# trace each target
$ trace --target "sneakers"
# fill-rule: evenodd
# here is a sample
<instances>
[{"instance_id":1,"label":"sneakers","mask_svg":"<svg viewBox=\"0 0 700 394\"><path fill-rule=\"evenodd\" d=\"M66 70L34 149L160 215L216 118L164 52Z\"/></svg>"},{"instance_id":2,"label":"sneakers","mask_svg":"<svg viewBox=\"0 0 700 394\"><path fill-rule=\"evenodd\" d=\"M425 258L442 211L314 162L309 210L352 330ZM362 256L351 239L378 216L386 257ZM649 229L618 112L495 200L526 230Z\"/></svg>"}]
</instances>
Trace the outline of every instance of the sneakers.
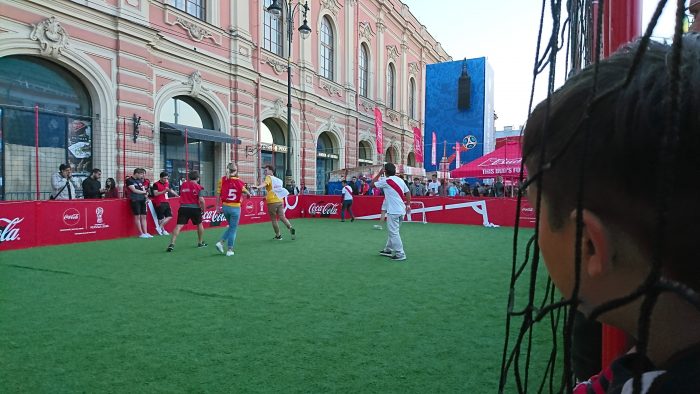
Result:
<instances>
[{"instance_id":1,"label":"sneakers","mask_svg":"<svg viewBox=\"0 0 700 394\"><path fill-rule=\"evenodd\" d=\"M276 240L280 240L284 239L282 237L282 235L277 235L279 236L276 236L272 239Z\"/></svg>"},{"instance_id":2,"label":"sneakers","mask_svg":"<svg viewBox=\"0 0 700 394\"><path fill-rule=\"evenodd\" d=\"M373 225L373 228L377 230L382 230L382 226L380 225Z\"/></svg>"},{"instance_id":3,"label":"sneakers","mask_svg":"<svg viewBox=\"0 0 700 394\"><path fill-rule=\"evenodd\" d=\"M394 256L392 251L386 250L381 250L379 253L381 256L392 257Z\"/></svg>"},{"instance_id":4,"label":"sneakers","mask_svg":"<svg viewBox=\"0 0 700 394\"><path fill-rule=\"evenodd\" d=\"M203 242L202 243L198 243L197 247L200 248L206 247L209 245Z\"/></svg>"},{"instance_id":5,"label":"sneakers","mask_svg":"<svg viewBox=\"0 0 700 394\"><path fill-rule=\"evenodd\" d=\"M355 218L353 216L350 221L353 222L354 222Z\"/></svg>"},{"instance_id":6,"label":"sneakers","mask_svg":"<svg viewBox=\"0 0 700 394\"><path fill-rule=\"evenodd\" d=\"M393 261L402 261L406 260L406 256L405 254L399 255L398 254L391 257L392 262Z\"/></svg>"},{"instance_id":7,"label":"sneakers","mask_svg":"<svg viewBox=\"0 0 700 394\"><path fill-rule=\"evenodd\" d=\"M170 235L169 232L167 232L164 228L161 232L161 235Z\"/></svg>"},{"instance_id":8,"label":"sneakers","mask_svg":"<svg viewBox=\"0 0 700 394\"><path fill-rule=\"evenodd\" d=\"M233 256L235 254L234 251L230 250L229 249L226 253L226 256Z\"/></svg>"},{"instance_id":9,"label":"sneakers","mask_svg":"<svg viewBox=\"0 0 700 394\"><path fill-rule=\"evenodd\" d=\"M163 235L163 231L161 227L158 227L157 226L156 231L159 235Z\"/></svg>"},{"instance_id":10,"label":"sneakers","mask_svg":"<svg viewBox=\"0 0 700 394\"><path fill-rule=\"evenodd\" d=\"M153 237L148 234L147 234L143 233L145 234L141 234L137 237L139 238L144 239L152 238Z\"/></svg>"},{"instance_id":11,"label":"sneakers","mask_svg":"<svg viewBox=\"0 0 700 394\"><path fill-rule=\"evenodd\" d=\"M223 245L221 242L217 242L215 245L216 249L221 253L223 254L225 253Z\"/></svg>"},{"instance_id":12,"label":"sneakers","mask_svg":"<svg viewBox=\"0 0 700 394\"><path fill-rule=\"evenodd\" d=\"M174 244L170 244L167 248L166 251L168 252L172 252L174 249Z\"/></svg>"},{"instance_id":13,"label":"sneakers","mask_svg":"<svg viewBox=\"0 0 700 394\"><path fill-rule=\"evenodd\" d=\"M293 228L290 228L291 238L293 240L295 240L296 236L296 232L295 228L291 227Z\"/></svg>"}]
</instances>

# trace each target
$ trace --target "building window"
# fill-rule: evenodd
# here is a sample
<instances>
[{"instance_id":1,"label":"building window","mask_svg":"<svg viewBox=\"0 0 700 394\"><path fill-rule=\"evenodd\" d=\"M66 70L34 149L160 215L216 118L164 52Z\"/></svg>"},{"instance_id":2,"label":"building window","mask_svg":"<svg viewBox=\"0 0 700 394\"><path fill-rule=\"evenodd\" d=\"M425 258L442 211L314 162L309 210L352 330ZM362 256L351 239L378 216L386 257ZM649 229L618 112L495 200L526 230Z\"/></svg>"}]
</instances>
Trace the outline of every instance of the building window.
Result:
<instances>
[{"instance_id":1,"label":"building window","mask_svg":"<svg viewBox=\"0 0 700 394\"><path fill-rule=\"evenodd\" d=\"M360 49L359 70L359 94L364 97L368 97L368 91L369 69L369 60L368 51L366 45L362 44Z\"/></svg>"},{"instance_id":2,"label":"building window","mask_svg":"<svg viewBox=\"0 0 700 394\"><path fill-rule=\"evenodd\" d=\"M395 110L395 98L396 78L394 65L390 62L387 72L387 107Z\"/></svg>"},{"instance_id":3,"label":"building window","mask_svg":"<svg viewBox=\"0 0 700 394\"><path fill-rule=\"evenodd\" d=\"M328 18L326 16L322 19L320 32L321 40L321 50L320 57L321 74L325 79L334 80L333 64L334 54L334 40L332 27Z\"/></svg>"},{"instance_id":4,"label":"building window","mask_svg":"<svg viewBox=\"0 0 700 394\"><path fill-rule=\"evenodd\" d=\"M286 172L286 157L287 151L285 133L280 125L274 119L267 119L260 123L260 155L261 166L272 165L275 169L274 175L283 180Z\"/></svg>"},{"instance_id":5,"label":"building window","mask_svg":"<svg viewBox=\"0 0 700 394\"><path fill-rule=\"evenodd\" d=\"M214 172L215 142L203 141L188 138L186 145L184 136L169 134L161 132L161 161L163 165L163 170L170 174L170 183L179 190L179 185L187 179L187 173L192 170L197 170L200 174L200 183L208 195L214 195ZM212 130L213 126L212 118L204 106L191 97L185 96L178 96L169 100L161 110L159 120L180 125Z\"/></svg>"},{"instance_id":6,"label":"building window","mask_svg":"<svg viewBox=\"0 0 700 394\"><path fill-rule=\"evenodd\" d=\"M68 163L73 170L73 175L79 182L90 174L93 167L93 125L91 99L85 86L69 71L47 60L30 56L7 56L0 59L0 200L32 200L37 198L35 162L35 150L39 155L39 167L40 199L48 199L51 189L51 178L61 164ZM38 117L33 107L38 105ZM38 129L38 141L35 135Z\"/></svg>"},{"instance_id":7,"label":"building window","mask_svg":"<svg viewBox=\"0 0 700 394\"><path fill-rule=\"evenodd\" d=\"M370 144L366 141L360 141L358 147L358 162L359 166L368 166L373 164L372 157L372 150Z\"/></svg>"},{"instance_id":8,"label":"building window","mask_svg":"<svg viewBox=\"0 0 700 394\"><path fill-rule=\"evenodd\" d=\"M206 0L173 0L173 6L197 18L202 20L206 20Z\"/></svg>"},{"instance_id":9,"label":"building window","mask_svg":"<svg viewBox=\"0 0 700 394\"><path fill-rule=\"evenodd\" d=\"M416 113L416 86L415 81L412 77L410 80L409 87L409 115L411 119L415 119L417 118Z\"/></svg>"},{"instance_id":10,"label":"building window","mask_svg":"<svg viewBox=\"0 0 700 394\"><path fill-rule=\"evenodd\" d=\"M264 49L274 53L279 56L283 56L283 17L280 15L279 17L275 17L266 9L272 4L273 0L264 0L264 30L263 47Z\"/></svg>"}]
</instances>

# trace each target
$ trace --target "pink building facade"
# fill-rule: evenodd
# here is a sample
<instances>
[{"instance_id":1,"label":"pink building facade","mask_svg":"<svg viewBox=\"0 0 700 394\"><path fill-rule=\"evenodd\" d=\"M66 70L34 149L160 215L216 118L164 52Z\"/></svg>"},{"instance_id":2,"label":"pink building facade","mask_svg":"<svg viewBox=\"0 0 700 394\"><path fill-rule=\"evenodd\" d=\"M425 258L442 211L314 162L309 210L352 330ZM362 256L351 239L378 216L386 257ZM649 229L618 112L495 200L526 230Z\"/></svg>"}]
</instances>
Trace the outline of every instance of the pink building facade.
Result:
<instances>
[{"instance_id":1,"label":"pink building facade","mask_svg":"<svg viewBox=\"0 0 700 394\"><path fill-rule=\"evenodd\" d=\"M0 3L0 124L2 128L1 200L22 199L50 191L49 180L60 163L70 162L77 174L86 176L92 168L101 168L104 178L114 177L119 185L135 167L144 167L152 179L163 169L176 179L190 169L200 170L204 187L210 191L230 160L239 163L241 177L250 183L259 178L261 165L273 164L279 177L285 172L286 155L290 155L291 171L297 184L305 184L310 192L321 192L330 171L388 161L421 168L414 158L413 127L423 128L425 64L452 60L403 3L397 0L309 0L308 24L313 32L304 40L296 29L304 20L298 11L295 15L291 55L288 50L286 18L275 19L265 10L272 0L13 0ZM373 108L381 108L384 121L384 153L377 155ZM287 56L292 60L292 119L287 119ZM291 135L287 136L287 122L291 122Z\"/></svg>"}]
</instances>

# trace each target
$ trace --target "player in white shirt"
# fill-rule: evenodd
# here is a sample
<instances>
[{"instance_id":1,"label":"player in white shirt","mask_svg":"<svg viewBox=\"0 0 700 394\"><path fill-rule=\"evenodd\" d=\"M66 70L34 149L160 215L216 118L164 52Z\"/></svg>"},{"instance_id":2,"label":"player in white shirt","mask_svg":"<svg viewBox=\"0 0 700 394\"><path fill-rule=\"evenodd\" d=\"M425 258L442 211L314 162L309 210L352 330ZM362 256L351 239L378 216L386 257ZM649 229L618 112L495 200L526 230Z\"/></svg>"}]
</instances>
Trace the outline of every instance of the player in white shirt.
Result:
<instances>
[{"instance_id":1,"label":"player in white shirt","mask_svg":"<svg viewBox=\"0 0 700 394\"><path fill-rule=\"evenodd\" d=\"M428 187L428 194L431 196L436 196L439 194L439 190L440 184L437 179L437 175L433 175L432 178L431 182L429 182Z\"/></svg>"},{"instance_id":2,"label":"player in white shirt","mask_svg":"<svg viewBox=\"0 0 700 394\"><path fill-rule=\"evenodd\" d=\"M400 178L396 176L396 166L392 163L386 163L373 180L374 185L383 191L385 198L387 217L388 240L384 249L380 251L380 255L390 257L395 261L402 261L406 259L400 234L400 225L404 215L410 212L410 201L411 197L410 192L404 181ZM387 178L382 180L378 179L386 173Z\"/></svg>"},{"instance_id":3,"label":"player in white shirt","mask_svg":"<svg viewBox=\"0 0 700 394\"><path fill-rule=\"evenodd\" d=\"M355 218L351 208L353 201L353 195L351 187L348 184L346 180L341 180L342 186L341 192L343 197L341 212L341 222L345 222L345 211L347 210L351 218L352 223L355 219Z\"/></svg>"}]
</instances>

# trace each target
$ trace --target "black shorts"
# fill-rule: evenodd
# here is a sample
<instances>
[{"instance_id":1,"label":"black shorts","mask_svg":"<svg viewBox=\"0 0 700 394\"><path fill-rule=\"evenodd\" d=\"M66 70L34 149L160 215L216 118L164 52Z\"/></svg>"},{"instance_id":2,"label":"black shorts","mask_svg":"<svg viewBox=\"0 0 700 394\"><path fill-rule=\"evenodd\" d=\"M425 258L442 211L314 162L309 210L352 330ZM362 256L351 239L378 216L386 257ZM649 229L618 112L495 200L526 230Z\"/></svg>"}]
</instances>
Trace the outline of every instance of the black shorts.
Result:
<instances>
[{"instance_id":1,"label":"black shorts","mask_svg":"<svg viewBox=\"0 0 700 394\"><path fill-rule=\"evenodd\" d=\"M133 201L130 201L131 208L134 215L146 215L146 201L144 200L140 201L136 201L132 200Z\"/></svg>"},{"instance_id":2,"label":"black shorts","mask_svg":"<svg viewBox=\"0 0 700 394\"><path fill-rule=\"evenodd\" d=\"M155 208L156 214L158 219L161 220L168 217L172 217L172 213L170 205L166 202L162 202L157 206Z\"/></svg>"},{"instance_id":3,"label":"black shorts","mask_svg":"<svg viewBox=\"0 0 700 394\"><path fill-rule=\"evenodd\" d=\"M189 220L195 225L199 225L202 221L202 213L200 208L188 207L180 207L178 211L178 215L177 222L178 225L185 225Z\"/></svg>"}]
</instances>

